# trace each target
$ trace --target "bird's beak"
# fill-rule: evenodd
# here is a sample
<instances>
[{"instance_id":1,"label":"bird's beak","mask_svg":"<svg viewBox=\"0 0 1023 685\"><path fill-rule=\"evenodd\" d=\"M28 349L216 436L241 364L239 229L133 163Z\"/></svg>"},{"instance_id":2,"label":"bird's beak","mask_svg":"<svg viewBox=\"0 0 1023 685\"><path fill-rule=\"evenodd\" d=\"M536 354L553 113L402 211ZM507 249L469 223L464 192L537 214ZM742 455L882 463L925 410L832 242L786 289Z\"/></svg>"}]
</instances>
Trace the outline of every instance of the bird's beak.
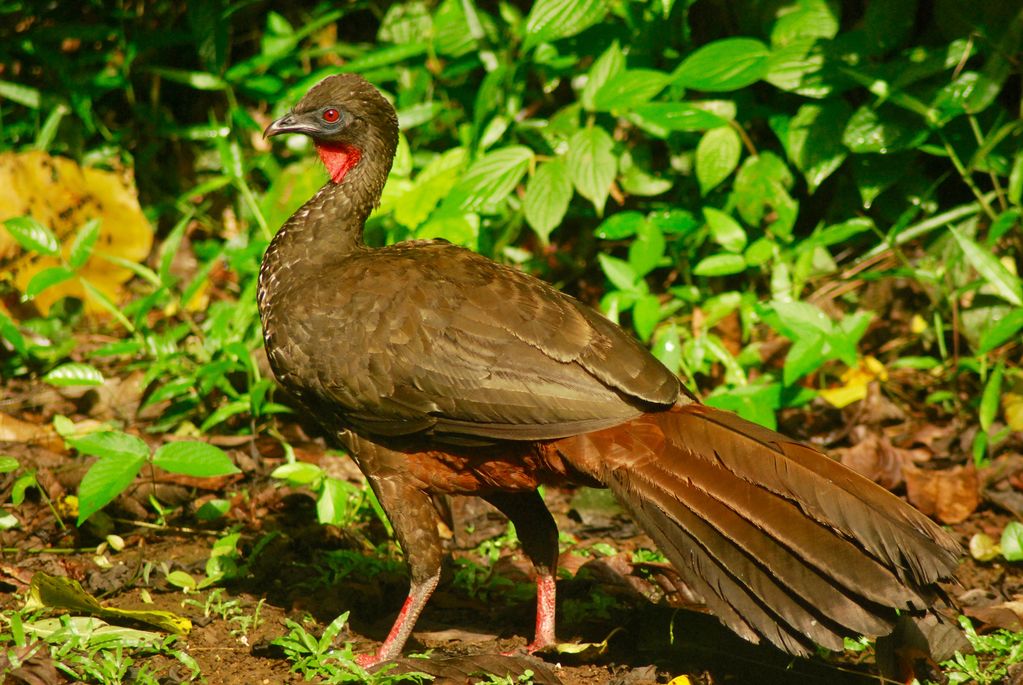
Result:
<instances>
[{"instance_id":1,"label":"bird's beak","mask_svg":"<svg viewBox=\"0 0 1023 685\"><path fill-rule=\"evenodd\" d=\"M293 113L289 113L272 122L263 132L264 139L270 137L284 133L293 132L302 132L303 128Z\"/></svg>"}]
</instances>

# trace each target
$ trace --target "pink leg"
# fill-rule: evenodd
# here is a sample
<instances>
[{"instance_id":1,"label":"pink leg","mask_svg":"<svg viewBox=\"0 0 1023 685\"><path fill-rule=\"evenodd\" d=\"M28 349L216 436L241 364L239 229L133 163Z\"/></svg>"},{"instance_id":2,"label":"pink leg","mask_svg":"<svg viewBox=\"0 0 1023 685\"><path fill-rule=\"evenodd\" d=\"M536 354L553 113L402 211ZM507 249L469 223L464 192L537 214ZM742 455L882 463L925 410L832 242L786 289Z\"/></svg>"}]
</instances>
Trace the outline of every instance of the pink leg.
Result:
<instances>
[{"instance_id":1,"label":"pink leg","mask_svg":"<svg viewBox=\"0 0 1023 685\"><path fill-rule=\"evenodd\" d=\"M536 623L534 640L525 647L526 651L530 653L542 650L556 643L555 630L556 585L553 573L547 569L538 569L537 582L537 592Z\"/></svg>"},{"instance_id":2,"label":"pink leg","mask_svg":"<svg viewBox=\"0 0 1023 685\"><path fill-rule=\"evenodd\" d=\"M422 583L413 583L410 592L397 617L387 637L376 654L366 654L357 656L354 661L365 669L383 662L391 660L399 656L418 618L439 582L439 572Z\"/></svg>"}]
</instances>

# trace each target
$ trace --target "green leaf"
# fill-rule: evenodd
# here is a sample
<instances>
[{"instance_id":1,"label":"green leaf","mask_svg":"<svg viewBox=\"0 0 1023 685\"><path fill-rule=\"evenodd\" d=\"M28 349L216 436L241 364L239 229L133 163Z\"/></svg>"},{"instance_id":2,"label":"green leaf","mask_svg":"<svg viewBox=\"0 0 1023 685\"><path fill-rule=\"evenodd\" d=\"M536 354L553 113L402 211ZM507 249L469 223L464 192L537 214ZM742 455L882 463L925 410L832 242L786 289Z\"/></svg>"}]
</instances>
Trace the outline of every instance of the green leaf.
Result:
<instances>
[{"instance_id":1,"label":"green leaf","mask_svg":"<svg viewBox=\"0 0 1023 685\"><path fill-rule=\"evenodd\" d=\"M842 141L842 133L852 112L843 99L835 98L820 104L804 104L789 123L787 135L786 148L790 159L806 178L808 189L811 194L833 173L838 169L846 158L848 152Z\"/></svg>"},{"instance_id":2,"label":"green leaf","mask_svg":"<svg viewBox=\"0 0 1023 685\"><path fill-rule=\"evenodd\" d=\"M636 235L640 225L647 221L640 212L630 210L615 213L605 219L593 233L598 239L612 240L620 240Z\"/></svg>"},{"instance_id":3,"label":"green leaf","mask_svg":"<svg viewBox=\"0 0 1023 685\"><path fill-rule=\"evenodd\" d=\"M783 384L787 386L792 385L801 378L821 366L827 357L821 353L824 343L823 339L818 335L804 338L799 338L794 341L787 354L783 369Z\"/></svg>"},{"instance_id":4,"label":"green leaf","mask_svg":"<svg viewBox=\"0 0 1023 685\"><path fill-rule=\"evenodd\" d=\"M1023 561L1023 524L1017 521L1010 521L1003 530L1000 542L1000 546L1004 557L1011 562Z\"/></svg>"},{"instance_id":5,"label":"green leaf","mask_svg":"<svg viewBox=\"0 0 1023 685\"><path fill-rule=\"evenodd\" d=\"M714 276L722 276L740 273L746 269L746 262L742 255L722 253L709 256L697 263L693 270L694 275L713 277Z\"/></svg>"},{"instance_id":6,"label":"green leaf","mask_svg":"<svg viewBox=\"0 0 1023 685\"><path fill-rule=\"evenodd\" d=\"M55 257L59 255L59 243L54 233L48 228L29 216L22 216L8 219L4 221L6 229L21 247L35 253Z\"/></svg>"},{"instance_id":7,"label":"green leaf","mask_svg":"<svg viewBox=\"0 0 1023 685\"><path fill-rule=\"evenodd\" d=\"M1001 397L1002 383L1004 372L1004 362L999 361L988 379L983 391L979 411L979 421L981 428L985 433L989 433L997 414Z\"/></svg>"},{"instance_id":8,"label":"green leaf","mask_svg":"<svg viewBox=\"0 0 1023 685\"><path fill-rule=\"evenodd\" d=\"M14 322L2 311L0 311L0 336L9 343L19 355L24 356L28 354L28 346L24 337Z\"/></svg>"},{"instance_id":9,"label":"green leaf","mask_svg":"<svg viewBox=\"0 0 1023 685\"><path fill-rule=\"evenodd\" d=\"M674 373L678 372L681 366L681 343L677 325L669 324L661 328L652 348L652 352L658 360Z\"/></svg>"},{"instance_id":10,"label":"green leaf","mask_svg":"<svg viewBox=\"0 0 1023 685\"><path fill-rule=\"evenodd\" d=\"M594 108L594 100L597 93L608 81L624 70L625 66L625 57L621 50L619 43L616 39L594 62L589 71L587 81L580 94L579 99L585 109L591 112Z\"/></svg>"},{"instance_id":11,"label":"green leaf","mask_svg":"<svg viewBox=\"0 0 1023 685\"><path fill-rule=\"evenodd\" d=\"M296 485L307 485L315 482L324 475L323 470L318 465L302 462L294 462L281 465L271 473L271 477L287 481L291 484Z\"/></svg>"},{"instance_id":12,"label":"green leaf","mask_svg":"<svg viewBox=\"0 0 1023 685\"><path fill-rule=\"evenodd\" d=\"M991 351L1017 336L1023 328L1023 309L1014 309L991 325L984 328L980 335L978 353L985 354Z\"/></svg>"},{"instance_id":13,"label":"green leaf","mask_svg":"<svg viewBox=\"0 0 1023 685\"><path fill-rule=\"evenodd\" d=\"M779 325L775 325L768 319L768 323L790 340L812 337L831 337L834 333L834 325L832 321L821 309L807 302L795 302L773 301L769 304L770 310L777 318Z\"/></svg>"},{"instance_id":14,"label":"green leaf","mask_svg":"<svg viewBox=\"0 0 1023 685\"><path fill-rule=\"evenodd\" d=\"M610 135L600 127L589 127L578 132L570 139L567 159L569 173L578 193L592 202L598 214L602 214L610 189L611 184L616 176L617 164L613 151L614 144Z\"/></svg>"},{"instance_id":15,"label":"green leaf","mask_svg":"<svg viewBox=\"0 0 1023 685\"><path fill-rule=\"evenodd\" d=\"M696 174L702 195L705 195L729 176L737 168L741 154L741 141L736 131L730 126L708 130L702 137L697 146L696 153Z\"/></svg>"},{"instance_id":16,"label":"green leaf","mask_svg":"<svg viewBox=\"0 0 1023 685\"><path fill-rule=\"evenodd\" d=\"M645 342L649 341L657 325L661 319L661 305L658 297L652 294L648 294L639 298L633 307L633 324L639 338Z\"/></svg>"},{"instance_id":17,"label":"green leaf","mask_svg":"<svg viewBox=\"0 0 1023 685\"><path fill-rule=\"evenodd\" d=\"M629 244L628 261L639 278L644 276L657 266L664 255L666 242L660 229L654 224L648 221L644 221L637 225L637 238Z\"/></svg>"},{"instance_id":18,"label":"green leaf","mask_svg":"<svg viewBox=\"0 0 1023 685\"><path fill-rule=\"evenodd\" d=\"M593 102L593 109L600 111L626 112L649 101L664 89L670 80L669 75L659 71L646 69L635 69L622 71L607 81L595 94Z\"/></svg>"},{"instance_id":19,"label":"green leaf","mask_svg":"<svg viewBox=\"0 0 1023 685\"><path fill-rule=\"evenodd\" d=\"M149 449L145 442L138 437L118 431L99 431L75 437L66 437L66 442L81 453L101 457L110 457L122 459L147 459L150 453Z\"/></svg>"},{"instance_id":20,"label":"green leaf","mask_svg":"<svg viewBox=\"0 0 1023 685\"><path fill-rule=\"evenodd\" d=\"M101 372L89 364L70 362L61 365L53 369L44 376L43 380L52 385L61 387L76 386L98 386L103 384L105 380Z\"/></svg>"},{"instance_id":21,"label":"green leaf","mask_svg":"<svg viewBox=\"0 0 1023 685\"><path fill-rule=\"evenodd\" d=\"M13 457L4 455L0 455L0 473L9 473L15 471L20 465L19 461Z\"/></svg>"},{"instance_id":22,"label":"green leaf","mask_svg":"<svg viewBox=\"0 0 1023 685\"><path fill-rule=\"evenodd\" d=\"M770 51L762 42L749 38L729 38L712 42L700 48L686 58L673 73L673 81L684 87L704 91L731 91L745 87L761 79L766 73Z\"/></svg>"},{"instance_id":23,"label":"green leaf","mask_svg":"<svg viewBox=\"0 0 1023 685\"><path fill-rule=\"evenodd\" d=\"M0 97L10 100L31 109L39 109L41 105L42 99L41 93L38 89L29 87L22 84L3 80L0 80Z\"/></svg>"},{"instance_id":24,"label":"green leaf","mask_svg":"<svg viewBox=\"0 0 1023 685\"><path fill-rule=\"evenodd\" d=\"M348 524L351 519L353 500L357 500L359 492L348 482L329 477L324 480L322 488L317 499L317 518L320 523L341 526Z\"/></svg>"},{"instance_id":25,"label":"green leaf","mask_svg":"<svg viewBox=\"0 0 1023 685\"><path fill-rule=\"evenodd\" d=\"M640 289L638 285L641 280L628 262L604 253L597 253L598 260L605 274L611 282L618 290L635 292Z\"/></svg>"},{"instance_id":26,"label":"green leaf","mask_svg":"<svg viewBox=\"0 0 1023 685\"><path fill-rule=\"evenodd\" d=\"M780 6L777 19L771 30L771 45L785 45L799 39L831 39L838 33L840 16L836 16L835 7L826 0L802 0L798 2Z\"/></svg>"},{"instance_id":27,"label":"green leaf","mask_svg":"<svg viewBox=\"0 0 1023 685\"><path fill-rule=\"evenodd\" d=\"M526 171L533 156L533 150L524 146L509 146L492 151L472 164L444 202L444 208L456 208L462 212L495 213L499 204L512 192Z\"/></svg>"},{"instance_id":28,"label":"green leaf","mask_svg":"<svg viewBox=\"0 0 1023 685\"><path fill-rule=\"evenodd\" d=\"M523 205L524 216L545 245L549 241L549 236L553 229L560 225L568 208L574 191L565 160L559 157L540 165L527 184Z\"/></svg>"},{"instance_id":29,"label":"green leaf","mask_svg":"<svg viewBox=\"0 0 1023 685\"><path fill-rule=\"evenodd\" d=\"M524 39L523 52L541 43L573 36L602 20L608 11L604 0L537 0L532 6L524 24Z\"/></svg>"},{"instance_id":30,"label":"green leaf","mask_svg":"<svg viewBox=\"0 0 1023 685\"><path fill-rule=\"evenodd\" d=\"M964 235L954 227L949 227L969 263L993 289L998 296L1016 306L1023 306L1023 284L1018 277L1013 274L988 250Z\"/></svg>"},{"instance_id":31,"label":"green leaf","mask_svg":"<svg viewBox=\"0 0 1023 685\"><path fill-rule=\"evenodd\" d=\"M195 477L213 477L241 473L222 449L205 442L197 441L176 441L167 443L158 448L153 456L153 465L170 472Z\"/></svg>"},{"instance_id":32,"label":"green leaf","mask_svg":"<svg viewBox=\"0 0 1023 685\"><path fill-rule=\"evenodd\" d=\"M197 90L210 91L219 91L228 89L228 83L218 76L205 72L165 67L151 67L151 72L168 80L186 85Z\"/></svg>"},{"instance_id":33,"label":"green leaf","mask_svg":"<svg viewBox=\"0 0 1023 685\"><path fill-rule=\"evenodd\" d=\"M739 253L745 249L747 242L746 233L742 226L729 215L712 207L703 207L703 213L713 240L730 252Z\"/></svg>"},{"instance_id":34,"label":"green leaf","mask_svg":"<svg viewBox=\"0 0 1023 685\"><path fill-rule=\"evenodd\" d=\"M628 118L638 126L652 135L662 138L666 137L672 132L686 132L703 131L728 126L728 120L717 114L689 103L663 103L659 102L634 106L628 114Z\"/></svg>"},{"instance_id":35,"label":"green leaf","mask_svg":"<svg viewBox=\"0 0 1023 685\"><path fill-rule=\"evenodd\" d=\"M28 283L25 288L24 297L27 300L34 298L49 288L66 281L76 276L76 272L63 266L56 266L43 269L34 274Z\"/></svg>"},{"instance_id":36,"label":"green leaf","mask_svg":"<svg viewBox=\"0 0 1023 685\"><path fill-rule=\"evenodd\" d=\"M101 456L88 470L80 482L78 493L79 512L77 522L79 526L93 514L108 504L125 490L134 480L145 462L148 450L144 454L128 451L107 451L106 456ZM70 442L80 451L84 451L76 443L92 436L87 436ZM105 435L116 435L110 432ZM91 434L95 436L104 434Z\"/></svg>"},{"instance_id":37,"label":"green leaf","mask_svg":"<svg viewBox=\"0 0 1023 685\"><path fill-rule=\"evenodd\" d=\"M929 131L913 113L883 105L878 107L863 105L849 118L842 134L842 142L854 153L879 153L886 154L916 147L928 137Z\"/></svg>"},{"instance_id":38,"label":"green leaf","mask_svg":"<svg viewBox=\"0 0 1023 685\"><path fill-rule=\"evenodd\" d=\"M68 259L69 265L75 269L81 268L91 256L93 249L98 238L101 225L101 220L97 217L86 222L79 230L72 244Z\"/></svg>"}]
</instances>

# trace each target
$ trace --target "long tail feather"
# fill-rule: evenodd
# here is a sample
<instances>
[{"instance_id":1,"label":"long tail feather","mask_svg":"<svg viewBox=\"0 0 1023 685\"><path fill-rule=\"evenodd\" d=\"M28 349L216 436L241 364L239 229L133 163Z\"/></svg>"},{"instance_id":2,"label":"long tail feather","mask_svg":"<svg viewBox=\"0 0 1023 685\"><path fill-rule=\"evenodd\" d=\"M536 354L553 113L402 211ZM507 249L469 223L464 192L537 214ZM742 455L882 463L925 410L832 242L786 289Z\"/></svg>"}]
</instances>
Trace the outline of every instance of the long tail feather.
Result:
<instances>
[{"instance_id":1,"label":"long tail feather","mask_svg":"<svg viewBox=\"0 0 1023 685\"><path fill-rule=\"evenodd\" d=\"M609 486L721 620L747 639L765 638L790 653L805 654L813 643L840 650L843 636L851 634L882 635L892 631L898 610L919 611L928 608L940 594L932 584L952 574L960 551L957 542L924 516L887 491L815 450L725 412L695 404L677 406L668 412L650 413L617 427L558 441L557 448L575 467Z\"/></svg>"}]
</instances>

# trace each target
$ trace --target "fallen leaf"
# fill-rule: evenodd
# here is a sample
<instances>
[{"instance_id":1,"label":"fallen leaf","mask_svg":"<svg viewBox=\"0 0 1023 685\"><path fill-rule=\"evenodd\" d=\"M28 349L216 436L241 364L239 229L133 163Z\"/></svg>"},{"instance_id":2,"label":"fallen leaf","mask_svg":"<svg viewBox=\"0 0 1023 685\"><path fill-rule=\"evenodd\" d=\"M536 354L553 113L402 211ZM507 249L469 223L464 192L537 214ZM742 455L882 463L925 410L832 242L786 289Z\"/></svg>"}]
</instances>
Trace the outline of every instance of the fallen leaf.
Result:
<instances>
[{"instance_id":1,"label":"fallen leaf","mask_svg":"<svg viewBox=\"0 0 1023 685\"><path fill-rule=\"evenodd\" d=\"M847 369L841 376L841 386L821 390L819 394L822 398L837 408L842 408L848 405L866 398L869 384L877 380L886 381L888 377L886 369L880 361L871 356L865 356L860 358L857 366Z\"/></svg>"},{"instance_id":2,"label":"fallen leaf","mask_svg":"<svg viewBox=\"0 0 1023 685\"><path fill-rule=\"evenodd\" d=\"M102 606L94 597L85 591L77 580L65 577L52 576L38 571L32 578L29 597L26 608L47 607L67 609L73 612L89 614L101 617L142 622L176 634L187 635L191 629L191 623L188 619L166 611L121 609Z\"/></svg>"},{"instance_id":3,"label":"fallen leaf","mask_svg":"<svg viewBox=\"0 0 1023 685\"><path fill-rule=\"evenodd\" d=\"M50 425L42 425L23 421L7 414L0 412L0 442L26 443L40 446L52 451L64 451L64 442L56 433Z\"/></svg>"},{"instance_id":4,"label":"fallen leaf","mask_svg":"<svg viewBox=\"0 0 1023 685\"><path fill-rule=\"evenodd\" d=\"M52 156L40 151L0 154L0 222L14 217L29 216L50 229L57 237L67 259L79 227L97 217L101 223L94 252L78 273L115 303L121 300L122 284L131 278L132 272L103 258L101 253L139 263L148 256L153 240L152 230L141 210L133 183L122 174L93 168L83 168L71 159ZM18 290L23 292L34 275L44 269L60 265L58 259L24 251L6 230L0 230L0 266ZM92 296L88 296L78 277L71 279L42 291L33 301L44 315L58 298L70 295L83 299L87 313L98 314L105 311Z\"/></svg>"},{"instance_id":5,"label":"fallen leaf","mask_svg":"<svg viewBox=\"0 0 1023 685\"><path fill-rule=\"evenodd\" d=\"M836 448L832 451L842 464L854 470L891 491L903 482L903 465L908 462L904 457L904 451L894 447L886 436L870 432L852 446L847 448Z\"/></svg>"},{"instance_id":6,"label":"fallen leaf","mask_svg":"<svg viewBox=\"0 0 1023 685\"><path fill-rule=\"evenodd\" d=\"M941 523L950 524L962 522L976 509L980 501L979 481L976 470L972 464L939 470L923 470L911 464L906 464L903 470L907 488L907 496L910 502L925 514L936 517Z\"/></svg>"}]
</instances>

